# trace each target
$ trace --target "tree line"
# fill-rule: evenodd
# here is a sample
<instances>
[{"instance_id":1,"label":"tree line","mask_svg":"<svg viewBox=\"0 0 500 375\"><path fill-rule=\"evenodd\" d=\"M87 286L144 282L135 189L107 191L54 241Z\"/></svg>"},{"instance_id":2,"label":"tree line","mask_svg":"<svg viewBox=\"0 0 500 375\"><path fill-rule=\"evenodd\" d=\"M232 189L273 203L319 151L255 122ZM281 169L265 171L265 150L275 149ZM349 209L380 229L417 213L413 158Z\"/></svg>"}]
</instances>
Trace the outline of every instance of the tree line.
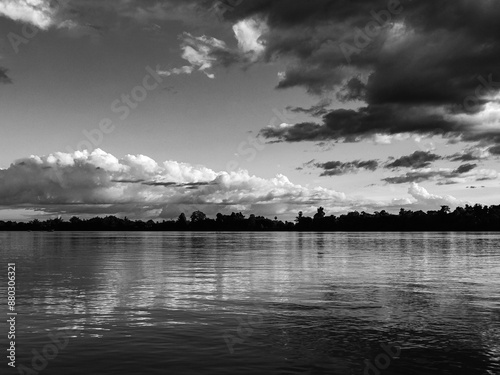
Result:
<instances>
[{"instance_id":1,"label":"tree line","mask_svg":"<svg viewBox=\"0 0 500 375\"><path fill-rule=\"evenodd\" d=\"M98 217L87 219L82 219L75 216L67 221L60 218L50 219L43 221L37 219L27 222L0 221L0 231L182 231L500 231L500 205L485 206L477 204L473 206L458 207L452 212L448 206L441 206L440 210L423 212L400 209L399 214L392 214L385 211L370 213L354 211L339 216L331 215L327 216L323 207L319 207L313 217L305 216L301 210L293 222L282 221L275 217L271 219L251 214L248 218L240 212L227 215L218 213L215 218L209 218L201 211L192 212L189 221L183 212L176 220L153 221L131 220L114 216Z\"/></svg>"}]
</instances>

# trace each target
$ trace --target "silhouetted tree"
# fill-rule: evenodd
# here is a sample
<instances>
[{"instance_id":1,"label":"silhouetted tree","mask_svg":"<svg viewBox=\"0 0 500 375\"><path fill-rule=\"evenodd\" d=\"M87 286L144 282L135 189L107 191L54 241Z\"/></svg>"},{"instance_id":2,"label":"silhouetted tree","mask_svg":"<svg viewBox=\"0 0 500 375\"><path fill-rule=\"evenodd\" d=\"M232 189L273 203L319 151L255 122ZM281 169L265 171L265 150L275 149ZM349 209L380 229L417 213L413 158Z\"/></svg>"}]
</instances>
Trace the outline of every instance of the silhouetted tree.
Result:
<instances>
[{"instance_id":1,"label":"silhouetted tree","mask_svg":"<svg viewBox=\"0 0 500 375\"><path fill-rule=\"evenodd\" d=\"M440 213L447 214L449 214L451 210L449 206L445 205L442 205L440 211Z\"/></svg>"},{"instance_id":2,"label":"silhouetted tree","mask_svg":"<svg viewBox=\"0 0 500 375\"><path fill-rule=\"evenodd\" d=\"M323 207L319 207L317 210L317 213L313 216L314 220L319 220L325 217L325 212Z\"/></svg>"},{"instance_id":3,"label":"silhouetted tree","mask_svg":"<svg viewBox=\"0 0 500 375\"><path fill-rule=\"evenodd\" d=\"M202 221L206 219L206 215L202 212L198 210L199 211L194 211L191 215L191 221L192 223L196 223Z\"/></svg>"},{"instance_id":4,"label":"silhouetted tree","mask_svg":"<svg viewBox=\"0 0 500 375\"><path fill-rule=\"evenodd\" d=\"M187 228L187 221L186 217L184 213L181 213L178 218L176 223L177 225L177 229L184 230Z\"/></svg>"}]
</instances>

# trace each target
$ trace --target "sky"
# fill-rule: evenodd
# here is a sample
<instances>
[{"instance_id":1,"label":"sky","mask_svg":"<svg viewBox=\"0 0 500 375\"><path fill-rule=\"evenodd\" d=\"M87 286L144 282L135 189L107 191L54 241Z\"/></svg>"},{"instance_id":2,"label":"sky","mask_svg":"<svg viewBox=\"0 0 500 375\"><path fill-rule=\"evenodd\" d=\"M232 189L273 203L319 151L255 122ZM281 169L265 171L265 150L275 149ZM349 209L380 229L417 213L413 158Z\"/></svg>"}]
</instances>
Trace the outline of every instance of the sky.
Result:
<instances>
[{"instance_id":1,"label":"sky","mask_svg":"<svg viewBox=\"0 0 500 375\"><path fill-rule=\"evenodd\" d=\"M163 220L200 210L208 214L242 212L293 221L299 210L311 215L322 205L328 215L356 211L436 210L442 205L499 204L500 132L500 2L491 0L359 0L140 0L0 0L0 220L11 220L80 216L84 217L114 215L129 218Z\"/></svg>"}]
</instances>

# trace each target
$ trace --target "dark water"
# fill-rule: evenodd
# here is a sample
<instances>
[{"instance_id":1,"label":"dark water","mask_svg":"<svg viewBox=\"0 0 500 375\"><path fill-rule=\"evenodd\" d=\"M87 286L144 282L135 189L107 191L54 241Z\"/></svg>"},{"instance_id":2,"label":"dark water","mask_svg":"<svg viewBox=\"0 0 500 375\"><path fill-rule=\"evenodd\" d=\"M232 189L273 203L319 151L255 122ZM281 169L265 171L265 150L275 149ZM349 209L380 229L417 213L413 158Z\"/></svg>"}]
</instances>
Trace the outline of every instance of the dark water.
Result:
<instances>
[{"instance_id":1,"label":"dark water","mask_svg":"<svg viewBox=\"0 0 500 375\"><path fill-rule=\"evenodd\" d=\"M6 366L8 360L2 354L1 374L198 374L454 374L500 374L500 234L418 233L369 234L315 233L0 233L0 256L2 260L1 311L1 351L6 354L6 279L8 262L15 262L17 275L17 371ZM50 335L60 346L51 344Z\"/></svg>"}]
</instances>

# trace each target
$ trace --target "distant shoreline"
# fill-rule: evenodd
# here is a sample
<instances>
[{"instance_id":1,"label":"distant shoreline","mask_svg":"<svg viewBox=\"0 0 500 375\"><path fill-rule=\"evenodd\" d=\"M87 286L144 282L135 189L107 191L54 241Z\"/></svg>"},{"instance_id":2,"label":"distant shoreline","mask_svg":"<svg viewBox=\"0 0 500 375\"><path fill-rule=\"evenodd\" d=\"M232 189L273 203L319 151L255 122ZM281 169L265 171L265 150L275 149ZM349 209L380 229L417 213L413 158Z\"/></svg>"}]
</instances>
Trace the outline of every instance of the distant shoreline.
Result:
<instances>
[{"instance_id":1,"label":"distant shoreline","mask_svg":"<svg viewBox=\"0 0 500 375\"><path fill-rule=\"evenodd\" d=\"M500 232L500 205L492 206L484 206L477 204L473 206L458 207L453 211L447 206L441 206L441 210L433 211L412 211L401 208L398 214L391 214L383 210L372 214L354 211L337 217L334 215L326 216L324 208L319 207L316 214L312 217L305 216L300 211L293 222L278 220L277 216L272 219L252 214L247 218L241 212L228 215L218 213L215 219L208 218L202 211L194 211L188 220L185 214L181 213L177 220L154 221L130 220L126 217L122 218L111 216L82 219L75 216L67 221L59 218L42 221L36 219L29 222L0 221L0 231L39 231L43 232L60 231L171 231L208 232L269 232L273 231L286 232Z\"/></svg>"}]
</instances>

